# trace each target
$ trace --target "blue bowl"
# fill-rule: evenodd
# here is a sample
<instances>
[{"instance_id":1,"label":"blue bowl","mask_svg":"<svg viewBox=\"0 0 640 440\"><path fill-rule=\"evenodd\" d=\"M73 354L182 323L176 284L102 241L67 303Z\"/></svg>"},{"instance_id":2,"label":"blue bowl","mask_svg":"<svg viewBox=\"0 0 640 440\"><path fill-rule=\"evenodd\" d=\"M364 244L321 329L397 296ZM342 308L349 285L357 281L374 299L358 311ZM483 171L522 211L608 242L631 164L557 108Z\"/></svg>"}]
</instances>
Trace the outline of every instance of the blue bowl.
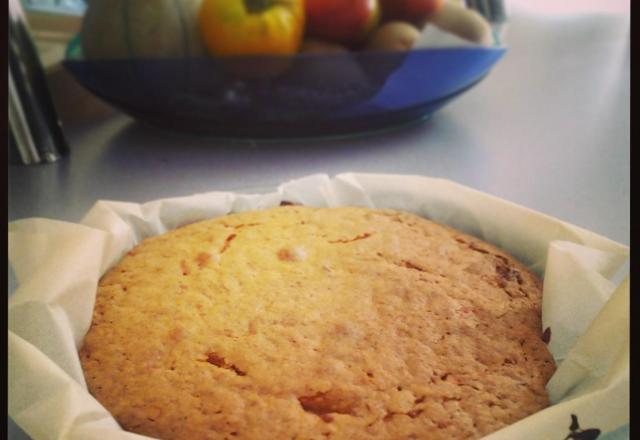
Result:
<instances>
[{"instance_id":1,"label":"blue bowl","mask_svg":"<svg viewBox=\"0 0 640 440\"><path fill-rule=\"evenodd\" d=\"M506 49L500 47L482 48L424 49L401 52L353 52L334 54L299 54L288 57L256 57L211 58L83 60L79 39L75 38L69 45L64 65L86 89L122 111L143 122L170 129L227 138L289 138L349 135L381 130L425 118L482 80L503 55ZM279 75L268 74L275 69L282 71L283 64L287 68Z\"/></svg>"}]
</instances>

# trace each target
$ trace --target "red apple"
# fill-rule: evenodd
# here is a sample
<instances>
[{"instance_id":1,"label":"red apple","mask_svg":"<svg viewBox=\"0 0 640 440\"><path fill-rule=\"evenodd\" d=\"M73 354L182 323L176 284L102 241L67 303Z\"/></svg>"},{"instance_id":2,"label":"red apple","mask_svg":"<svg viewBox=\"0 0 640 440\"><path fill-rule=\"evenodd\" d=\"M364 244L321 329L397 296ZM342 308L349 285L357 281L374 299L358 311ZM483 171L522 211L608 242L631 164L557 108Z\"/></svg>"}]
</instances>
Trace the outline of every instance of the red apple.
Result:
<instances>
[{"instance_id":1,"label":"red apple","mask_svg":"<svg viewBox=\"0 0 640 440\"><path fill-rule=\"evenodd\" d=\"M363 42L371 31L379 24L380 14L379 0L306 0L306 31L308 36L334 43L350 45L356 45Z\"/></svg>"},{"instance_id":2,"label":"red apple","mask_svg":"<svg viewBox=\"0 0 640 440\"><path fill-rule=\"evenodd\" d=\"M442 8L445 0L380 0L382 9L382 14L385 21L398 20L406 21L422 26L428 17Z\"/></svg>"}]
</instances>

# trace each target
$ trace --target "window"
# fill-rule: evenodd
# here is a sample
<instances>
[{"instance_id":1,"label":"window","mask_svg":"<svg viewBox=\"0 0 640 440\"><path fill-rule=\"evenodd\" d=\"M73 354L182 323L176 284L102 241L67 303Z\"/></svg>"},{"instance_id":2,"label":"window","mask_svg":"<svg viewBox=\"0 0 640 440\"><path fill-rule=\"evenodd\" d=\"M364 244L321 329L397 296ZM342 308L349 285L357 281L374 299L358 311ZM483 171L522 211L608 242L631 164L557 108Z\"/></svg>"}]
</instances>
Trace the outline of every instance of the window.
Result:
<instances>
[{"instance_id":1,"label":"window","mask_svg":"<svg viewBox=\"0 0 640 440\"><path fill-rule=\"evenodd\" d=\"M21 0L26 11L56 13L68 15L82 15L86 8L85 0Z\"/></svg>"}]
</instances>

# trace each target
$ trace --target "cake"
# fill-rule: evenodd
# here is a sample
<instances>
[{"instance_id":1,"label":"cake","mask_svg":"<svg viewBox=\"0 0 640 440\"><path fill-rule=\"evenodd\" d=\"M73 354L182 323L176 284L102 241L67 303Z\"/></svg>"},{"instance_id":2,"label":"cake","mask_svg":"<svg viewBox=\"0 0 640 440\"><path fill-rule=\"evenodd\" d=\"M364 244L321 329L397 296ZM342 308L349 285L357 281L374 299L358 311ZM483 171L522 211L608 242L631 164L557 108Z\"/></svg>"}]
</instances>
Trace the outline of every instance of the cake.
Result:
<instances>
[{"instance_id":1,"label":"cake","mask_svg":"<svg viewBox=\"0 0 640 440\"><path fill-rule=\"evenodd\" d=\"M542 282L519 262L500 249L454 229L405 212L363 208L320 208L284 206L261 211L238 213L186 225L165 234L145 239L100 279L92 323L79 354L89 390L125 430L161 439L448 439L477 439L549 406L545 385L556 368L541 331Z\"/></svg>"}]
</instances>

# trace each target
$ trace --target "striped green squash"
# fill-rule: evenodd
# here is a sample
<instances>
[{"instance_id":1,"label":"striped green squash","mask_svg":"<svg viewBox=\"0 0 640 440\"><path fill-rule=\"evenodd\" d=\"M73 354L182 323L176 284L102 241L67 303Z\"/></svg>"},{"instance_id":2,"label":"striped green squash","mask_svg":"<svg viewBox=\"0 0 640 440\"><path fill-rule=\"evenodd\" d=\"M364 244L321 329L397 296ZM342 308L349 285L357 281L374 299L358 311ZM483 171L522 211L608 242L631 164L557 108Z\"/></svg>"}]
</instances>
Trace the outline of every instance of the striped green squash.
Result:
<instances>
[{"instance_id":1,"label":"striped green squash","mask_svg":"<svg viewBox=\"0 0 640 440\"><path fill-rule=\"evenodd\" d=\"M89 0L81 32L81 38L84 55L87 59L138 58L178 58L206 54L199 32L197 16L202 0Z\"/></svg>"}]
</instances>

